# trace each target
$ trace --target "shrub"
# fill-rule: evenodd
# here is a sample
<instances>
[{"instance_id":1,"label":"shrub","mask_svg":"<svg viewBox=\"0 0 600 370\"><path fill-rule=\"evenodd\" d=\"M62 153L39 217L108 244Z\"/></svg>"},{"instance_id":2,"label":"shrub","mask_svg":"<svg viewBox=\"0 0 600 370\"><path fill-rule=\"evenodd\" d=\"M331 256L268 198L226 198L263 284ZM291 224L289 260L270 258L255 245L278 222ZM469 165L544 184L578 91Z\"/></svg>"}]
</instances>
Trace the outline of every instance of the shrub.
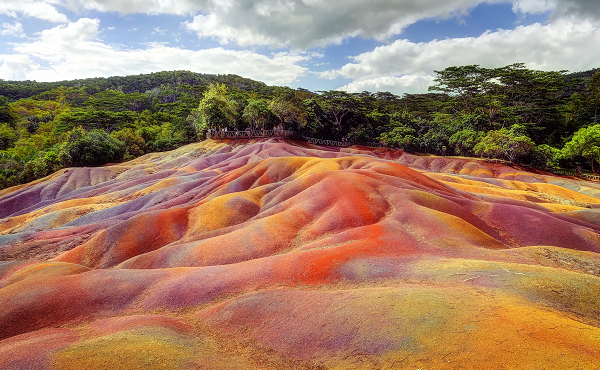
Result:
<instances>
[{"instance_id":1,"label":"shrub","mask_svg":"<svg viewBox=\"0 0 600 370\"><path fill-rule=\"evenodd\" d=\"M139 133L135 131L130 128L127 128L122 130L111 133L111 136L116 139L125 143L126 148L126 152L124 156L124 160L129 160L140 156L146 153L147 149L146 141L144 139Z\"/></svg>"},{"instance_id":2,"label":"shrub","mask_svg":"<svg viewBox=\"0 0 600 370\"><path fill-rule=\"evenodd\" d=\"M541 145L537 146L532 150L532 160L531 165L537 168L553 168L559 166L559 161L563 155L559 149L550 146L546 144Z\"/></svg>"},{"instance_id":3,"label":"shrub","mask_svg":"<svg viewBox=\"0 0 600 370\"><path fill-rule=\"evenodd\" d=\"M514 125L509 129L491 130L486 135L474 148L475 154L487 157L505 159L511 162L515 162L527 156L535 146L534 142L527 136L521 134L519 125Z\"/></svg>"},{"instance_id":4,"label":"shrub","mask_svg":"<svg viewBox=\"0 0 600 370\"><path fill-rule=\"evenodd\" d=\"M126 148L125 143L112 137L104 131L100 130L94 130L87 132L81 128L77 128L69 132L67 141L62 146L60 150L59 157L61 163L64 167L71 166L85 166L100 165L112 162L120 161L126 153Z\"/></svg>"}]
</instances>

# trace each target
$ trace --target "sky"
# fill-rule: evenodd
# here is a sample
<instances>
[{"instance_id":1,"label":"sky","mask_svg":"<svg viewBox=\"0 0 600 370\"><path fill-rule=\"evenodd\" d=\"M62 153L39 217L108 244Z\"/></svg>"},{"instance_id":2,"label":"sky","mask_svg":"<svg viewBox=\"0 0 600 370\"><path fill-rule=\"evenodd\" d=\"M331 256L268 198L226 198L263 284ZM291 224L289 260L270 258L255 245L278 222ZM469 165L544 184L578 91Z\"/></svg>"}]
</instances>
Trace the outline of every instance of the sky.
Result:
<instances>
[{"instance_id":1,"label":"sky","mask_svg":"<svg viewBox=\"0 0 600 370\"><path fill-rule=\"evenodd\" d=\"M0 80L60 81L83 78L134 75L163 71L183 70L214 74L235 74L274 85L306 88L312 91L339 89L351 92L372 91L389 91L397 95L426 92L439 70L452 66L477 64L489 68L524 62L529 69L582 71L600 67L600 0L253 0L0 0Z\"/></svg>"}]
</instances>

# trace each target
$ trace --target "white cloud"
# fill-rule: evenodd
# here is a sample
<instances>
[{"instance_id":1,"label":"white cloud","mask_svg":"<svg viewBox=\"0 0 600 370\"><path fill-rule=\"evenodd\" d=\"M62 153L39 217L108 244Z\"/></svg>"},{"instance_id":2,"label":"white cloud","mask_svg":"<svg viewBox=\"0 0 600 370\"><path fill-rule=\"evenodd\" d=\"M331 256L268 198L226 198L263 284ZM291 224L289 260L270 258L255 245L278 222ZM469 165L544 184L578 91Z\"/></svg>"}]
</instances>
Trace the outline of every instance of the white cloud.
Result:
<instances>
[{"instance_id":1,"label":"white cloud","mask_svg":"<svg viewBox=\"0 0 600 370\"><path fill-rule=\"evenodd\" d=\"M381 46L352 58L353 62L345 65L339 69L321 73L320 77L333 79L340 76L354 80L346 88L353 90L385 84L394 93L414 92L414 88L427 79L433 78L433 70L442 70L449 66L477 64L487 67L499 67L522 61L530 68L544 70L561 70L566 69L576 71L597 68L600 60L600 49L592 46L600 44L600 26L591 21L581 21L577 22L566 19L560 19L547 25L535 24L528 26L520 26L513 30L498 30L494 32L489 31L477 37L455 39L437 40L426 43L415 43L405 40L398 40L389 45Z\"/></svg>"},{"instance_id":2,"label":"white cloud","mask_svg":"<svg viewBox=\"0 0 600 370\"><path fill-rule=\"evenodd\" d=\"M542 13L555 11L555 18L574 14L578 16L594 14L600 18L600 7L597 0L370 0L264 0L250 1L230 0L226 6L218 6L219 2L214 0L203 7L204 15L197 15L193 21L184 24L188 30L196 32L199 37L213 37L224 43L236 43L243 46L252 45L288 46L303 49L341 43L346 39L358 36L382 41L399 34L409 25L423 19L459 17L481 3L491 3L512 2L515 13Z\"/></svg>"},{"instance_id":3,"label":"white cloud","mask_svg":"<svg viewBox=\"0 0 600 370\"><path fill-rule=\"evenodd\" d=\"M0 55L0 62L2 62L2 65L0 65L0 78L7 80L26 80L28 73L30 73L39 67L39 65L33 62L28 55Z\"/></svg>"},{"instance_id":4,"label":"white cloud","mask_svg":"<svg viewBox=\"0 0 600 370\"><path fill-rule=\"evenodd\" d=\"M0 3L0 14L5 14L15 18L22 14L25 17L30 17L57 23L63 23L68 22L68 18L57 10L56 5L60 4L61 0L47 0L43 1L29 0L2 0Z\"/></svg>"},{"instance_id":5,"label":"white cloud","mask_svg":"<svg viewBox=\"0 0 600 370\"><path fill-rule=\"evenodd\" d=\"M548 12L554 10L556 6L556 1L552 0L514 0L512 9L516 13L532 14L536 14Z\"/></svg>"},{"instance_id":6,"label":"white cloud","mask_svg":"<svg viewBox=\"0 0 600 370\"><path fill-rule=\"evenodd\" d=\"M274 37L270 37L255 33L250 29L244 29L239 27L235 28L223 23L214 13L209 15L199 15L195 17L192 22L184 22L183 26L189 31L195 32L199 38L207 37L216 39L222 44L234 43L242 46L257 45L286 46L285 42Z\"/></svg>"},{"instance_id":7,"label":"white cloud","mask_svg":"<svg viewBox=\"0 0 600 370\"><path fill-rule=\"evenodd\" d=\"M251 51L238 51L215 48L196 51L171 47L155 43L140 49L124 49L104 43L98 39L100 20L83 18L65 26L61 25L41 32L35 40L13 45L15 55L1 55L3 63L0 69L0 78L9 79L28 79L40 81L51 81L93 77L120 75L129 75L167 70L189 70L198 72L219 74L230 73L263 81L269 84L290 84L306 73L308 68L298 65L311 57L292 53L279 53L269 56L262 55Z\"/></svg>"},{"instance_id":8,"label":"white cloud","mask_svg":"<svg viewBox=\"0 0 600 370\"><path fill-rule=\"evenodd\" d=\"M340 43L349 38L356 37L374 38L381 41L400 34L409 25L423 19L459 17L481 3L512 3L514 12L525 14L553 12L553 19L569 16L600 18L600 7L597 0L369 0L154 0L2 0L0 4L0 14L19 15L66 23L68 19L56 9L62 7L77 11L118 12L122 14L173 14L194 16L193 20L183 23L187 29L202 38L207 37L219 40L222 44L255 45L266 45L276 47L289 47L302 50Z\"/></svg>"},{"instance_id":9,"label":"white cloud","mask_svg":"<svg viewBox=\"0 0 600 370\"><path fill-rule=\"evenodd\" d=\"M230 1L229 6L213 0L203 10L205 14L196 16L193 21L184 24L188 30L195 32L201 37L213 37L224 43L236 43L240 45L251 45L290 46L294 48L303 49L341 43L345 39L358 36L382 40L401 33L405 27L423 18L445 18L458 15L481 2L501 2L506 0L370 0L284 0Z\"/></svg>"},{"instance_id":10,"label":"white cloud","mask_svg":"<svg viewBox=\"0 0 600 370\"><path fill-rule=\"evenodd\" d=\"M4 22L3 25L4 30L0 30L0 35L7 36L12 36L22 38L26 37L22 24L18 22L13 23L15 25Z\"/></svg>"},{"instance_id":11,"label":"white cloud","mask_svg":"<svg viewBox=\"0 0 600 370\"><path fill-rule=\"evenodd\" d=\"M367 79L354 81L339 88L339 90L342 90L350 92L375 91L400 91L403 93L422 93L427 91L428 86L432 85L433 81L432 77L428 75L404 75L399 77L389 76L383 76Z\"/></svg>"},{"instance_id":12,"label":"white cloud","mask_svg":"<svg viewBox=\"0 0 600 370\"><path fill-rule=\"evenodd\" d=\"M166 29L162 29L159 27L155 27L152 33L150 34L154 35L156 34L163 35L168 31Z\"/></svg>"},{"instance_id":13,"label":"white cloud","mask_svg":"<svg viewBox=\"0 0 600 370\"><path fill-rule=\"evenodd\" d=\"M583 70L597 67L598 55L600 7L596 0L276 0L0 0L0 13L15 17L31 17L65 24L41 32L32 40L12 45L15 55L3 55L0 77L50 80L97 76L136 74L160 70L186 69L209 73L233 73L275 84L289 84L307 73L306 61L324 57L317 53L282 53L266 56L255 52L215 48L195 51L151 42L140 48L130 49L104 43L99 37L99 20L84 18L70 24L61 10L111 12L126 14L174 14L191 16L188 21L182 23L185 29L203 38L214 38L224 45L233 44L244 46L263 45L294 50L305 50L343 42L348 38L361 37L385 40L401 34L405 27L422 19L459 17L481 3L513 3L513 12L521 14L552 14L548 23L517 27L513 30L489 31L478 37L440 40L417 44L406 40L398 40L352 58L351 62L340 68L319 74L323 78L344 77L351 80L344 88L351 91L372 90L390 90L397 93L422 91L432 78L433 72L451 65L480 64L486 66L499 66L524 61L530 68ZM24 31L20 22L4 24L1 35L24 36ZM165 34L165 30L154 24L152 34ZM311 66L323 66L325 62Z\"/></svg>"},{"instance_id":14,"label":"white cloud","mask_svg":"<svg viewBox=\"0 0 600 370\"><path fill-rule=\"evenodd\" d=\"M58 3L75 11L92 10L102 12L118 12L122 14L163 14L194 15L193 21L183 23L189 31L194 32L200 37L215 38L224 44L281 46L304 49L342 43L345 39L358 36L383 40L391 36L400 34L405 27L421 19L428 18L446 18L463 14L481 2L493 3L505 2L509 0L307 0L139 0L132 1L114 0L37 0L38 3ZM16 4L16 0L7 0Z\"/></svg>"},{"instance_id":15,"label":"white cloud","mask_svg":"<svg viewBox=\"0 0 600 370\"><path fill-rule=\"evenodd\" d=\"M63 23L68 22L68 18L63 14L59 13L57 9L53 6L49 4L45 3L32 3L24 7L23 12L26 17L31 17L49 21L59 23Z\"/></svg>"},{"instance_id":16,"label":"white cloud","mask_svg":"<svg viewBox=\"0 0 600 370\"><path fill-rule=\"evenodd\" d=\"M206 9L208 1L200 0L105 0L62 0L62 2L75 10L94 10L102 12L118 12L122 14L133 14L137 13L154 14L176 14L181 15L192 14L204 9Z\"/></svg>"}]
</instances>

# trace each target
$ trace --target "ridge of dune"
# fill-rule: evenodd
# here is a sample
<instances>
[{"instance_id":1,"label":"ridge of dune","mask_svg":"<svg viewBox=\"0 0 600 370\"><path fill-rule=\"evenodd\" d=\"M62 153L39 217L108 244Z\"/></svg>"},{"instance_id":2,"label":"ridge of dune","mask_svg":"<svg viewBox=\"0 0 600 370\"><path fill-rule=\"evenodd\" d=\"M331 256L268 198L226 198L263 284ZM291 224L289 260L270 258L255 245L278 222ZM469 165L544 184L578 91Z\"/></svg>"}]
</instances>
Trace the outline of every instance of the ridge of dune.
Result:
<instances>
[{"instance_id":1,"label":"ridge of dune","mask_svg":"<svg viewBox=\"0 0 600 370\"><path fill-rule=\"evenodd\" d=\"M126 368L270 368L274 369L417 368L594 368L600 360L600 184L470 158L419 156L385 148L332 148L291 141L274 140L208 140L163 153L152 153L126 163L96 168L69 168L32 183L0 192L0 351L0 368L102 369L115 364L111 354L116 352Z\"/></svg>"}]
</instances>

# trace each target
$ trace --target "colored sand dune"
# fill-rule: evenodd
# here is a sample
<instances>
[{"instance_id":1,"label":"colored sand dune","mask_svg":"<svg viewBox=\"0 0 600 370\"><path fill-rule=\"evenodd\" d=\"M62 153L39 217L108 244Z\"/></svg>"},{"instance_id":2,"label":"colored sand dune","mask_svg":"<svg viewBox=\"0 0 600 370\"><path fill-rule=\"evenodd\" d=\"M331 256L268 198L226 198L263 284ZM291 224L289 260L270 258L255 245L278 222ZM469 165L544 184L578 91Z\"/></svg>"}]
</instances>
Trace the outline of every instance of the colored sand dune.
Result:
<instances>
[{"instance_id":1,"label":"colored sand dune","mask_svg":"<svg viewBox=\"0 0 600 370\"><path fill-rule=\"evenodd\" d=\"M415 156L383 148L324 148L290 141L260 140L248 142L206 141L165 153L147 155L127 163L97 168L71 168L26 185L0 191L0 369L7 369L436 369L534 369L597 368L600 363L600 185L469 158Z\"/></svg>"}]
</instances>

